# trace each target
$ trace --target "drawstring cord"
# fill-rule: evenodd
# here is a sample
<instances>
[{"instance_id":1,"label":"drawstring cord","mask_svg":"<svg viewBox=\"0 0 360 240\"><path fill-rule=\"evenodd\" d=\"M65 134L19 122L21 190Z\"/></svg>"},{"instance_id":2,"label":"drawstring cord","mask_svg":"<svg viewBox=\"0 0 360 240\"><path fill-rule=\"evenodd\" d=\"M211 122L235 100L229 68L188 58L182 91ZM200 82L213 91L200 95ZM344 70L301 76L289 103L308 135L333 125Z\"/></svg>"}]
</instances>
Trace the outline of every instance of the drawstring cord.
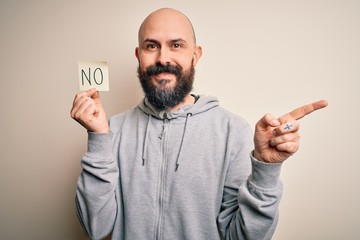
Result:
<instances>
[{"instance_id":1,"label":"drawstring cord","mask_svg":"<svg viewBox=\"0 0 360 240\"><path fill-rule=\"evenodd\" d=\"M148 137L149 131L149 127L151 120L151 115L148 115L148 122L146 128L145 137L143 145L142 158L142 166L146 165L145 164L145 161L147 157L145 154L146 154L147 148Z\"/></svg>"},{"instance_id":2,"label":"drawstring cord","mask_svg":"<svg viewBox=\"0 0 360 240\"><path fill-rule=\"evenodd\" d=\"M181 156L182 149L185 137L185 135L187 128L189 118L192 116L192 113L188 113L186 117L183 134L181 139L180 146L177 156L175 167L175 171L176 173L178 169L180 164ZM148 121L145 132L145 137L143 145L142 156L142 166L144 166L147 158L146 152L147 154L147 148L149 131L150 127L149 127L151 120L151 115L148 115Z\"/></svg>"},{"instance_id":3,"label":"drawstring cord","mask_svg":"<svg viewBox=\"0 0 360 240\"><path fill-rule=\"evenodd\" d=\"M175 172L177 172L178 169L180 164L180 157L182 149L185 136L187 126L189 118L192 116L192 113L188 113L186 117L186 119L183 133L180 145L179 151L177 157L175 168Z\"/></svg>"}]
</instances>

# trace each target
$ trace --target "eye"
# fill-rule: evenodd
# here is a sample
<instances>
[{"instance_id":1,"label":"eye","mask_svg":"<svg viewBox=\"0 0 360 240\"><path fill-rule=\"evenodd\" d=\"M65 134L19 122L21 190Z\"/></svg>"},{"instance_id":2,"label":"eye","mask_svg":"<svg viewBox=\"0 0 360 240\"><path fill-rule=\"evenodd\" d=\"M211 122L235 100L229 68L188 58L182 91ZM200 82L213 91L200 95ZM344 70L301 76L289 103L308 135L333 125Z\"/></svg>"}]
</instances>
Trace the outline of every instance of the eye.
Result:
<instances>
[{"instance_id":1,"label":"eye","mask_svg":"<svg viewBox=\"0 0 360 240\"><path fill-rule=\"evenodd\" d=\"M173 48L180 48L183 46L179 43L173 43Z\"/></svg>"},{"instance_id":2,"label":"eye","mask_svg":"<svg viewBox=\"0 0 360 240\"><path fill-rule=\"evenodd\" d=\"M156 49L157 47L157 45L153 43L150 43L146 45L146 48L151 50L152 49Z\"/></svg>"}]
</instances>

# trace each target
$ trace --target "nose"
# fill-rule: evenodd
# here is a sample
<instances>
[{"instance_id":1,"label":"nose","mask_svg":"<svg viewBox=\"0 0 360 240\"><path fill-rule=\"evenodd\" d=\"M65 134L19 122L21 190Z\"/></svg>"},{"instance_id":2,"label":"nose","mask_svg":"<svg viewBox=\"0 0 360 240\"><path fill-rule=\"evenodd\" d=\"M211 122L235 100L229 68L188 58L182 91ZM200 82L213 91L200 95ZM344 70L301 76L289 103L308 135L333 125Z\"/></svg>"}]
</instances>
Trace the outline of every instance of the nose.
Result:
<instances>
[{"instance_id":1,"label":"nose","mask_svg":"<svg viewBox=\"0 0 360 240\"><path fill-rule=\"evenodd\" d=\"M164 66L165 65L169 65L171 62L171 58L169 50L165 48L161 48L158 54L157 63L159 63Z\"/></svg>"}]
</instances>

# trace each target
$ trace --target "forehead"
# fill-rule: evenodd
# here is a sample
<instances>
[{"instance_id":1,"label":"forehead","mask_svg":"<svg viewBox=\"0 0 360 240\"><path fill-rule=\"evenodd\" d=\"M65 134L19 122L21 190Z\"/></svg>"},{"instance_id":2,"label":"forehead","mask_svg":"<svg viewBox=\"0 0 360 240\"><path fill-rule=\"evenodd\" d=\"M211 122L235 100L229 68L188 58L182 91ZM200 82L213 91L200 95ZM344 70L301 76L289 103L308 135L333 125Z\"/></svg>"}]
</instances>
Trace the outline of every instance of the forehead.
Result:
<instances>
[{"instance_id":1,"label":"forehead","mask_svg":"<svg viewBox=\"0 0 360 240\"><path fill-rule=\"evenodd\" d=\"M147 17L141 26L139 30L139 43L141 43L146 39L152 39L160 41L166 41L176 39L183 39L190 43L194 36L192 26L189 20L183 15L179 13L170 11L164 11L162 12L157 12L152 14Z\"/></svg>"}]
</instances>

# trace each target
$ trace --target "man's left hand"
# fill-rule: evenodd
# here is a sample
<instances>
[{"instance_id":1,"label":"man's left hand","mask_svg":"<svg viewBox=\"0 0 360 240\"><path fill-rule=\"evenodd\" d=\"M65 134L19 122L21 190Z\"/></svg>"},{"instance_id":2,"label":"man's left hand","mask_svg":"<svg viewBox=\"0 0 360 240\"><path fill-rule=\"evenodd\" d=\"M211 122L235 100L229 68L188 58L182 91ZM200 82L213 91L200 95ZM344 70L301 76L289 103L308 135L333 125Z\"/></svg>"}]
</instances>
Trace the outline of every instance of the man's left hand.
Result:
<instances>
[{"instance_id":1,"label":"man's left hand","mask_svg":"<svg viewBox=\"0 0 360 240\"><path fill-rule=\"evenodd\" d=\"M257 160L270 163L278 163L284 161L298 150L300 137L299 136L299 124L298 120L307 115L319 109L326 107L328 103L324 100L305 105L290 112L278 118L276 118L269 114L267 114L257 122L255 129L254 143L255 145L254 156Z\"/></svg>"}]
</instances>

